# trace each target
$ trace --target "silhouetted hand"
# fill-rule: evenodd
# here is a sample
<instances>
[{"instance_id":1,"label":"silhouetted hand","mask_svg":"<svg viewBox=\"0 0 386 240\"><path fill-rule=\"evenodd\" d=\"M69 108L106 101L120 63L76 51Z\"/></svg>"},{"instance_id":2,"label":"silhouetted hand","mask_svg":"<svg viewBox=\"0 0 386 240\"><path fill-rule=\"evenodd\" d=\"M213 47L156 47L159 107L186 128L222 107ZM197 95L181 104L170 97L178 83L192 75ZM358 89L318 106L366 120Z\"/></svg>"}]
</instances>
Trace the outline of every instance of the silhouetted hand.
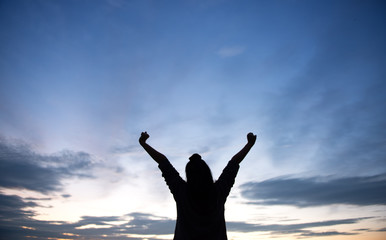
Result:
<instances>
[{"instance_id":1,"label":"silhouetted hand","mask_svg":"<svg viewBox=\"0 0 386 240\"><path fill-rule=\"evenodd\" d=\"M142 132L140 138L139 139L139 143L142 144L147 142L145 141L149 138L149 134L145 131L146 132Z\"/></svg>"},{"instance_id":2,"label":"silhouetted hand","mask_svg":"<svg viewBox=\"0 0 386 240\"><path fill-rule=\"evenodd\" d=\"M256 140L257 136L255 135L251 132L247 134L247 137L248 143L254 145Z\"/></svg>"}]
</instances>

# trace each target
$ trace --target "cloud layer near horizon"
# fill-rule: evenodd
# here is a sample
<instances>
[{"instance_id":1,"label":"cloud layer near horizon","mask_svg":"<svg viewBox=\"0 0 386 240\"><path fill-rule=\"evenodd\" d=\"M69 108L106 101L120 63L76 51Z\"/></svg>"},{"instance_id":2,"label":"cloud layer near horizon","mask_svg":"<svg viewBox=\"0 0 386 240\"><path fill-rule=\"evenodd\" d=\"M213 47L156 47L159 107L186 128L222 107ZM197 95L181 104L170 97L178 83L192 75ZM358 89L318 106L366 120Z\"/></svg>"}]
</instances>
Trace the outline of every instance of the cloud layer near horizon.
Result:
<instances>
[{"instance_id":1,"label":"cloud layer near horizon","mask_svg":"<svg viewBox=\"0 0 386 240\"><path fill-rule=\"evenodd\" d=\"M301 178L285 178L281 177L267 180L260 182L249 182L241 185L241 192L242 196L251 201L252 204L273 205L291 205L299 207L321 206L335 204L346 204L363 206L372 205L386 205L386 192L383 190L386 189L386 173L381 175L362 177L356 177L336 178L330 179L325 177Z\"/></svg>"},{"instance_id":2,"label":"cloud layer near horizon","mask_svg":"<svg viewBox=\"0 0 386 240\"><path fill-rule=\"evenodd\" d=\"M146 236L150 236L148 239L153 239L151 236L173 234L174 230L175 220L146 213L131 213L121 216L82 216L79 221L72 223L61 221L43 221L32 219L33 211L21 210L26 207L34 207L34 203L29 202L17 196L11 196L0 194L0 209L8 209L0 211L0 235L4 237L18 240L23 239L27 236L43 239L49 238L72 239L117 239L115 240L125 239L129 240L142 239L133 236L139 235ZM312 228L329 227L356 224L369 218L352 218L350 219L341 219L313 222L285 224L253 224L242 222L227 222L228 230L232 232L241 232L245 233L262 232L269 232L275 234L294 234L300 236L346 235L355 235L355 232L341 232L333 231L327 232L313 231ZM367 231L375 231L370 229Z\"/></svg>"},{"instance_id":3,"label":"cloud layer near horizon","mask_svg":"<svg viewBox=\"0 0 386 240\"><path fill-rule=\"evenodd\" d=\"M103 239L141 239L133 236L140 235L147 236L173 234L175 220L146 213L137 212L119 216L82 216L80 220L73 223L62 221L44 221L33 219L36 214L34 208L39 206L36 200L50 200L49 194L53 192L60 193L62 186L62 181L68 178L89 176L87 170L92 161L88 154L67 152L63 155L47 156L34 152L29 145L12 142L8 143L3 139L0 146L1 152L0 165L9 173L3 172L3 174L12 174L12 181L6 181L0 178L0 186L4 189L10 188L25 189L40 192L49 196L43 199L25 198L14 195L0 194L0 232L1 236L14 239L22 239L26 236L33 236L41 238L84 239L92 239L97 237ZM293 179L277 178L258 183L251 182L241 185L241 195L254 203L269 205L280 204L285 204L303 207L334 204L333 203L366 205L379 204L386 205L385 196L382 190L386 187L386 174L372 177L358 177L339 179L320 179L316 178L302 179ZM347 218L343 219L286 224L257 224L229 221L227 224L229 231L246 233L259 232L269 232L273 234L294 234L300 236L316 236L355 235L355 232L344 232L334 231L322 232L311 228L355 224L370 218ZM28 175L21 171L14 171L18 167L28 170ZM60 162L65 158L66 164ZM42 172L45 178L41 178Z\"/></svg>"}]
</instances>

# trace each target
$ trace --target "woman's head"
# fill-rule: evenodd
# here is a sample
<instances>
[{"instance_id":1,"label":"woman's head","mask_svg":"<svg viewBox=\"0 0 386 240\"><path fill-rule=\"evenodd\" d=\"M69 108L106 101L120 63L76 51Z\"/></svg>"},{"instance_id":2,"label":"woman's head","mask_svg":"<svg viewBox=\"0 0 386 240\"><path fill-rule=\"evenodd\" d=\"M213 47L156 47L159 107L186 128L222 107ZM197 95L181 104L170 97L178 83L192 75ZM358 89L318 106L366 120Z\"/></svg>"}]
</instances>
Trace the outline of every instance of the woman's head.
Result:
<instances>
[{"instance_id":1,"label":"woman's head","mask_svg":"<svg viewBox=\"0 0 386 240\"><path fill-rule=\"evenodd\" d=\"M205 186L213 184L213 179L211 171L208 165L202 160L200 155L196 153L189 158L190 161L187 163L185 171L186 171L187 183L196 187L205 187Z\"/></svg>"},{"instance_id":2,"label":"woman's head","mask_svg":"<svg viewBox=\"0 0 386 240\"><path fill-rule=\"evenodd\" d=\"M195 207L196 211L200 214L204 215L209 214L215 209L214 207L216 203L216 197L214 189L214 183L210 168L208 166L201 158L200 154L193 154L189 159L189 161L186 166L186 172L188 189L188 193L192 202Z\"/></svg>"}]
</instances>

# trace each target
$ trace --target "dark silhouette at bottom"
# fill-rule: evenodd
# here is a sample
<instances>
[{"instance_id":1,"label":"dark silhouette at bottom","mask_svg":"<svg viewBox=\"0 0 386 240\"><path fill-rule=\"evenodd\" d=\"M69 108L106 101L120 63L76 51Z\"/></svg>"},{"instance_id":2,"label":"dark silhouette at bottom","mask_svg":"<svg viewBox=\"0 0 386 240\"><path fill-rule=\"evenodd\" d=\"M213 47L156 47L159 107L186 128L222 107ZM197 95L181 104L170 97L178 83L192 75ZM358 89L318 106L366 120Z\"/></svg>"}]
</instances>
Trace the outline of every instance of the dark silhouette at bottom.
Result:
<instances>
[{"instance_id":1,"label":"dark silhouette at bottom","mask_svg":"<svg viewBox=\"0 0 386 240\"><path fill-rule=\"evenodd\" d=\"M254 144L257 136L252 133L248 133L247 138L248 142L237 154L233 156L224 169L218 180L214 182L211 171L205 161L201 159L200 155L196 153L191 156L186 166L186 181L181 178L179 174L166 157L146 143L149 136L146 132L142 132L139 141L141 145L152 158L156 161L169 188L176 202L177 208L177 218L175 230L174 240L227 240L227 237L224 214L224 206L227 198L234 183L240 164Z\"/></svg>"}]
</instances>

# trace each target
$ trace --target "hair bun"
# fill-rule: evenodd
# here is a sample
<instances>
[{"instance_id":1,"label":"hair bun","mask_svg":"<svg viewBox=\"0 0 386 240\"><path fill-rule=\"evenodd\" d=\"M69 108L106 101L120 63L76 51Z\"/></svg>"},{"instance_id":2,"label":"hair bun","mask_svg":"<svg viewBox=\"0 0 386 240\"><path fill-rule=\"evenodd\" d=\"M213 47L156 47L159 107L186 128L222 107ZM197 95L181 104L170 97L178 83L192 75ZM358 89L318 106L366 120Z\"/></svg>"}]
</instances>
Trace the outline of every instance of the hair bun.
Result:
<instances>
[{"instance_id":1,"label":"hair bun","mask_svg":"<svg viewBox=\"0 0 386 240\"><path fill-rule=\"evenodd\" d=\"M196 153L192 155L189 159L191 161L193 161L202 160L201 156L198 154Z\"/></svg>"}]
</instances>

